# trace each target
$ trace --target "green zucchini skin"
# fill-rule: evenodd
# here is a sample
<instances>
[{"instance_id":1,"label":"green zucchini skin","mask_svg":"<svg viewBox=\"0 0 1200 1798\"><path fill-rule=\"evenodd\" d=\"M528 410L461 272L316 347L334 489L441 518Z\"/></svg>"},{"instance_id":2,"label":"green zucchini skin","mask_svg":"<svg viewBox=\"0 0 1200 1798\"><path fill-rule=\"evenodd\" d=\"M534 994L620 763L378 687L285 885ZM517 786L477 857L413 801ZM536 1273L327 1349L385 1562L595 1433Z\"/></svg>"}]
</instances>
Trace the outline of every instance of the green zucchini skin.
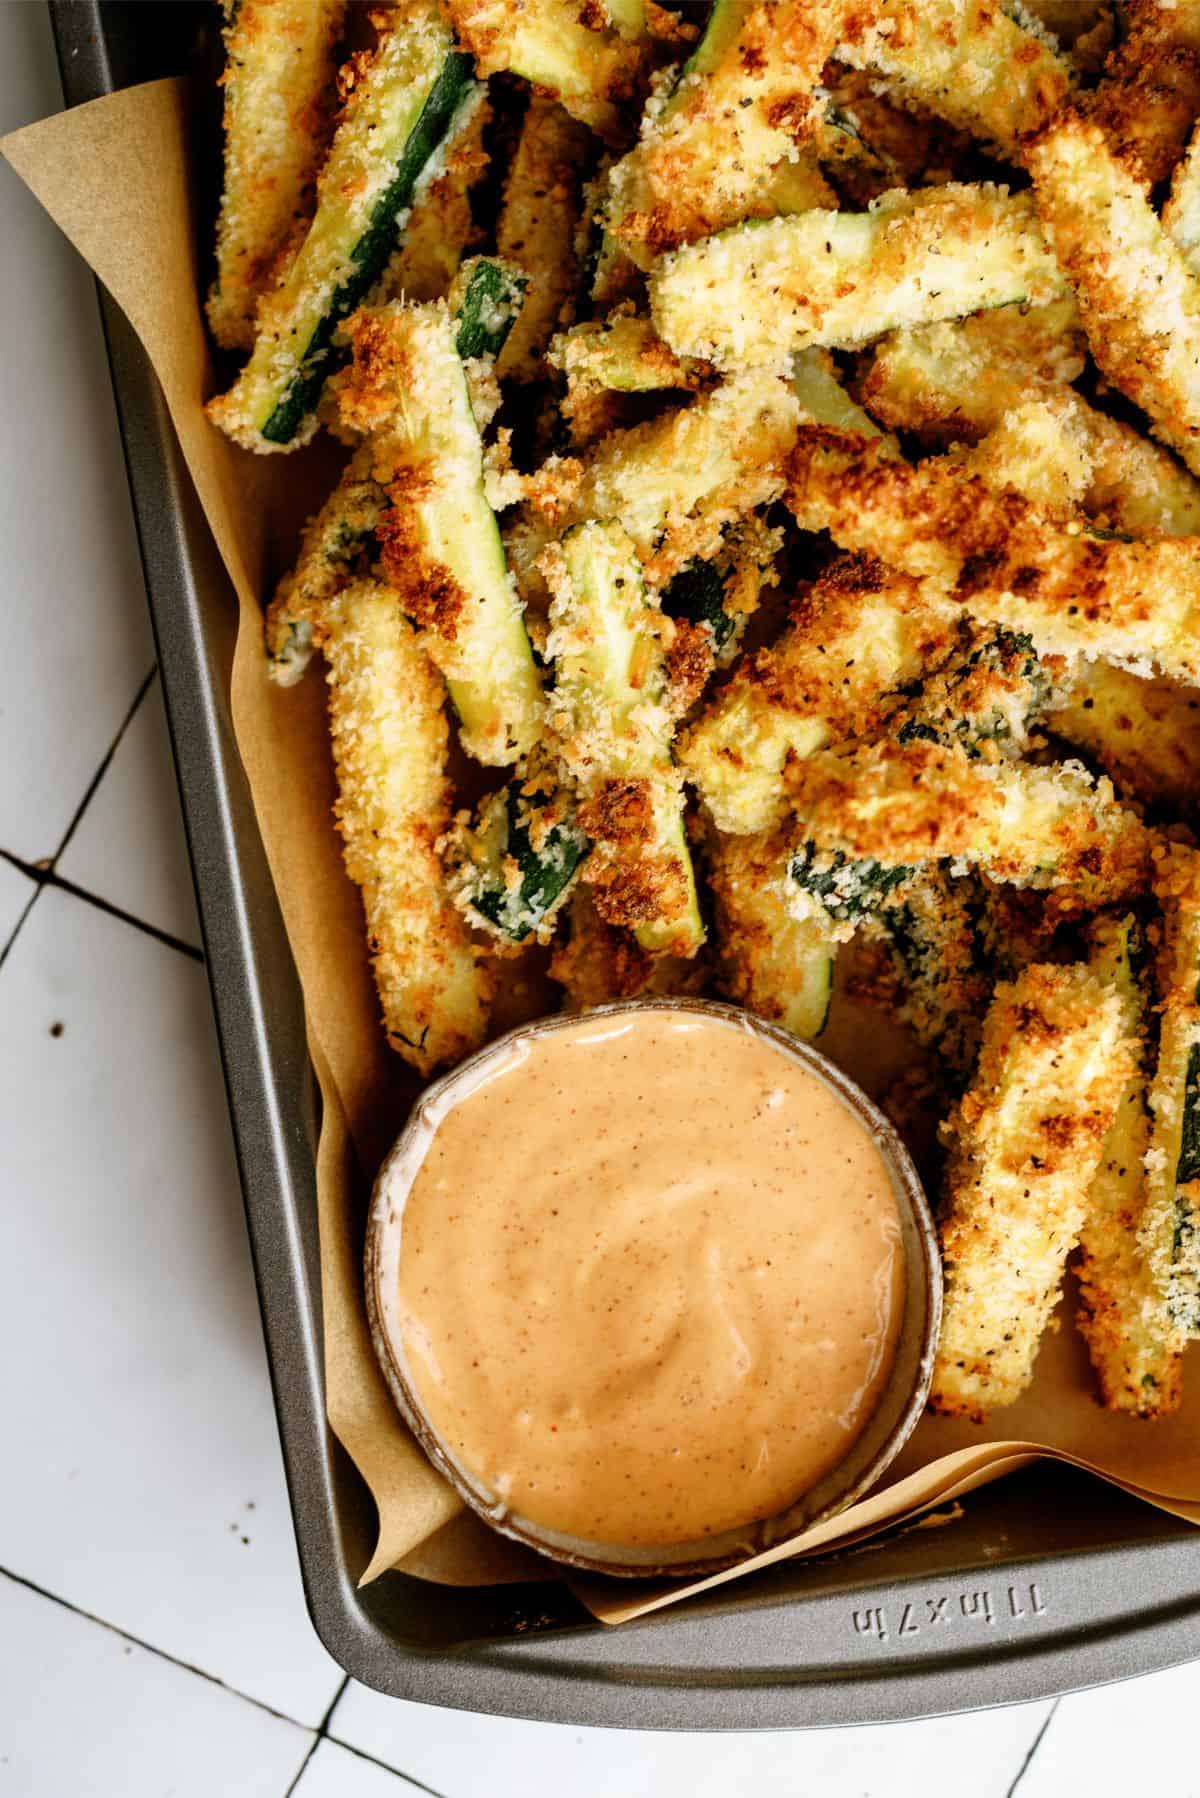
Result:
<instances>
[{"instance_id":1,"label":"green zucchini skin","mask_svg":"<svg viewBox=\"0 0 1200 1798\"><path fill-rule=\"evenodd\" d=\"M280 446L289 443L315 408L327 379L337 366L341 355L334 341L338 327L360 303L381 275L403 231L401 218L411 202L417 180L445 136L454 115L473 84L473 69L470 57L456 51L447 56L397 164L393 180L376 203L367 228L350 253L354 271L333 291L327 310L308 343L286 391L260 429L264 440Z\"/></svg>"},{"instance_id":2,"label":"green zucchini skin","mask_svg":"<svg viewBox=\"0 0 1200 1798\"><path fill-rule=\"evenodd\" d=\"M455 348L462 361L483 357L496 359L506 342L520 311L523 296L530 278L513 264L493 257L479 257L464 267L465 280L460 292L452 290L449 301L456 324Z\"/></svg>"},{"instance_id":3,"label":"green zucchini skin","mask_svg":"<svg viewBox=\"0 0 1200 1798\"><path fill-rule=\"evenodd\" d=\"M724 608L724 583L713 563L695 560L686 565L667 585L661 596L662 611L671 617L684 619L692 624L706 624L712 633L713 645L717 651L723 649L732 636L736 622Z\"/></svg>"},{"instance_id":4,"label":"green zucchini skin","mask_svg":"<svg viewBox=\"0 0 1200 1798\"><path fill-rule=\"evenodd\" d=\"M853 861L841 851L823 852L813 842L807 842L792 854L788 866L788 878L800 892L811 897L830 918L840 923L853 923L879 910L888 900L894 891L913 876L914 870L908 867L888 867L872 860Z\"/></svg>"},{"instance_id":5,"label":"green zucchini skin","mask_svg":"<svg viewBox=\"0 0 1200 1798\"><path fill-rule=\"evenodd\" d=\"M1029 727L1044 713L1052 698L1052 679L1029 636L1000 625L968 630L965 648L931 677L905 690L911 699L896 737L901 744L921 740L961 747L972 759L980 757L990 745L1002 751L1020 752L1027 739Z\"/></svg>"},{"instance_id":6,"label":"green zucchini skin","mask_svg":"<svg viewBox=\"0 0 1200 1798\"><path fill-rule=\"evenodd\" d=\"M566 897L591 845L557 793L548 798L523 794L523 781L516 779L483 803L477 824L460 837L454 884L456 898L470 920L515 945L525 941L547 921ZM507 863L513 863L520 880L505 879Z\"/></svg>"}]
</instances>

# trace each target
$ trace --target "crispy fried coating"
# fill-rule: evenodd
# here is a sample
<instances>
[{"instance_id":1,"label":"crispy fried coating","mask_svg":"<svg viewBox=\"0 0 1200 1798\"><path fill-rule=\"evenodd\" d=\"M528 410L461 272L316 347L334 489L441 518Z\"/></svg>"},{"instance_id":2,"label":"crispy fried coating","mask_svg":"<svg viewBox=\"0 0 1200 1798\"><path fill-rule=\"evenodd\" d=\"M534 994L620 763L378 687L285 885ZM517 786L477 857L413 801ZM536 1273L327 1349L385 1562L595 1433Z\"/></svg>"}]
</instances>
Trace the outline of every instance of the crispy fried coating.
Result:
<instances>
[{"instance_id":1,"label":"crispy fried coating","mask_svg":"<svg viewBox=\"0 0 1200 1798\"><path fill-rule=\"evenodd\" d=\"M792 620L775 643L746 655L683 738L677 753L687 779L695 785L721 831L740 834L766 830L785 817L788 805L781 778L788 757L800 758L831 742L869 734L882 720L881 704L886 694L920 674L955 638L955 612L927 585L890 569L867 555L841 557L794 601Z\"/></svg>"},{"instance_id":2,"label":"crispy fried coating","mask_svg":"<svg viewBox=\"0 0 1200 1798\"><path fill-rule=\"evenodd\" d=\"M1122 36L1104 65L1104 77L1095 89L1079 98L1079 111L1102 130L1112 153L1146 192L1169 177L1185 146L1200 108L1200 9L1195 0L1122 0Z\"/></svg>"},{"instance_id":3,"label":"crispy fried coating","mask_svg":"<svg viewBox=\"0 0 1200 1798\"><path fill-rule=\"evenodd\" d=\"M1157 1285L1139 1237L1148 1193L1144 1162L1149 1145L1147 1004L1137 963L1140 958L1140 929L1134 916L1100 918L1093 927L1091 964L1095 972L1115 989L1122 1003L1124 1035L1135 1045L1135 1067L1123 1093L1089 1191L1087 1217L1080 1235L1078 1271L1080 1304L1076 1322L1087 1344L1104 1407L1147 1418L1165 1415L1177 1409L1182 1393L1182 1336Z\"/></svg>"},{"instance_id":4,"label":"crispy fried coating","mask_svg":"<svg viewBox=\"0 0 1200 1798\"><path fill-rule=\"evenodd\" d=\"M485 1038L493 974L449 896L436 845L450 821L450 787L444 771L448 738L442 683L401 612L396 595L379 582L359 581L347 585L321 612L319 635L328 670L330 723L339 794L335 809L348 874L362 893L371 958L388 1042L423 1075L459 1060Z\"/></svg>"},{"instance_id":5,"label":"crispy fried coating","mask_svg":"<svg viewBox=\"0 0 1200 1798\"><path fill-rule=\"evenodd\" d=\"M414 198L403 236L371 297L374 304L393 299L426 302L446 297L463 260L481 239L471 208L471 192L488 167L484 138L493 116L486 89L481 87L464 110L458 128Z\"/></svg>"},{"instance_id":6,"label":"crispy fried coating","mask_svg":"<svg viewBox=\"0 0 1200 1798\"><path fill-rule=\"evenodd\" d=\"M1195 538L1120 541L1085 531L1072 521L1059 526L1013 492L995 493L953 458L931 458L915 467L850 434L802 426L791 460L788 502L802 527L827 530L846 549L868 549L907 572L941 581L947 594L977 617L1027 631L1039 649L1051 654L1089 654L1187 681L1200 680L1200 556Z\"/></svg>"},{"instance_id":7,"label":"crispy fried coating","mask_svg":"<svg viewBox=\"0 0 1200 1798\"><path fill-rule=\"evenodd\" d=\"M940 1224L946 1297L930 1402L938 1411L975 1418L1015 1401L1030 1383L1040 1340L1057 1299L1065 1264L1086 1218L1089 1189L1134 1063L1118 994L1087 967L1033 964L1012 983L998 987L985 1022L977 1074L944 1131L949 1152L945 1212Z\"/></svg>"},{"instance_id":8,"label":"crispy fried coating","mask_svg":"<svg viewBox=\"0 0 1200 1798\"><path fill-rule=\"evenodd\" d=\"M217 276L207 302L208 321L218 343L231 350L252 348L257 303L312 216L317 171L331 136L335 111L334 54L345 11L345 0L242 0L225 27L226 68L224 76L224 186L217 228Z\"/></svg>"},{"instance_id":9,"label":"crispy fried coating","mask_svg":"<svg viewBox=\"0 0 1200 1798\"><path fill-rule=\"evenodd\" d=\"M678 83L649 110L641 141L610 173L607 227L642 267L661 251L698 240L741 220L833 203L832 194L818 172L808 146L822 104L815 91L845 8L845 0L747 0L720 13Z\"/></svg>"},{"instance_id":10,"label":"crispy fried coating","mask_svg":"<svg viewBox=\"0 0 1200 1798\"><path fill-rule=\"evenodd\" d=\"M636 94L643 68L643 47L609 28L609 17L603 8L590 8L574 0L446 0L458 41L474 58L481 79L509 69L555 96L570 114L607 138L621 136L619 105Z\"/></svg>"},{"instance_id":11,"label":"crispy fried coating","mask_svg":"<svg viewBox=\"0 0 1200 1798\"><path fill-rule=\"evenodd\" d=\"M529 381L542 374L544 353L552 337L572 310L579 274L575 249L575 235L582 207L581 185L590 144L588 130L550 98L534 93L522 122L519 139L506 180L496 234L497 252L523 269L531 278L520 313L497 361L498 376Z\"/></svg>"},{"instance_id":12,"label":"crispy fried coating","mask_svg":"<svg viewBox=\"0 0 1200 1798\"><path fill-rule=\"evenodd\" d=\"M784 778L800 825L819 849L896 868L953 857L980 867L993 878L1045 891L1057 915L1066 916L1125 899L1148 888L1153 836L1136 815L1118 806L1107 778L1095 782L1078 763L1041 768L1018 762L983 763L956 745L923 741L891 742L885 740L844 753L820 751L789 766Z\"/></svg>"},{"instance_id":13,"label":"crispy fried coating","mask_svg":"<svg viewBox=\"0 0 1200 1798\"><path fill-rule=\"evenodd\" d=\"M1069 109L1031 148L1028 159L1039 210L1052 250L1075 291L1094 360L1110 381L1146 412L1157 435L1181 455L1193 473L1200 474L1200 287L1182 251L1164 229L1138 181L1112 152L1100 125Z\"/></svg>"},{"instance_id":14,"label":"crispy fried coating","mask_svg":"<svg viewBox=\"0 0 1200 1798\"><path fill-rule=\"evenodd\" d=\"M703 993L710 970L702 955L688 959L667 955L653 955L642 949L631 932L607 923L599 912L592 889L581 885L571 899L567 934L556 948L550 964L550 976L564 987L564 1008L574 1013L631 998Z\"/></svg>"},{"instance_id":15,"label":"crispy fried coating","mask_svg":"<svg viewBox=\"0 0 1200 1798\"><path fill-rule=\"evenodd\" d=\"M796 919L787 905L788 840L785 833L767 833L755 836L723 836L715 833L709 847L708 870L714 899L719 988L725 996L805 1039L818 1035L827 1017L837 940L828 921L817 918Z\"/></svg>"},{"instance_id":16,"label":"crispy fried coating","mask_svg":"<svg viewBox=\"0 0 1200 1798\"><path fill-rule=\"evenodd\" d=\"M603 438L586 459L550 457L528 483L526 505L507 535L513 569L523 593L532 598L545 591L536 571L537 559L550 542L576 524L589 519L619 519L634 544L650 587L659 588L691 560L716 555L727 527L749 511L778 497L784 486L785 464L800 418L800 405L788 384L774 375L751 372L698 396L684 409Z\"/></svg>"},{"instance_id":17,"label":"crispy fried coating","mask_svg":"<svg viewBox=\"0 0 1200 1798\"><path fill-rule=\"evenodd\" d=\"M991 142L1006 156L1019 161L1023 140L1046 124L1064 100L1072 84L1073 70L1049 36L1029 28L1033 21L992 0L861 0L849 8L840 33L837 54L845 63L886 74L898 94L964 130Z\"/></svg>"},{"instance_id":18,"label":"crispy fried coating","mask_svg":"<svg viewBox=\"0 0 1200 1798\"><path fill-rule=\"evenodd\" d=\"M661 336L678 354L704 357L722 368L780 365L789 355L810 346L853 347L894 328L937 320L1015 301L1048 302L1065 291L1065 279L1046 242L1031 196L988 184L949 184L932 188L885 193L866 214L819 210L740 225L660 257L647 282L652 314Z\"/></svg>"}]
</instances>

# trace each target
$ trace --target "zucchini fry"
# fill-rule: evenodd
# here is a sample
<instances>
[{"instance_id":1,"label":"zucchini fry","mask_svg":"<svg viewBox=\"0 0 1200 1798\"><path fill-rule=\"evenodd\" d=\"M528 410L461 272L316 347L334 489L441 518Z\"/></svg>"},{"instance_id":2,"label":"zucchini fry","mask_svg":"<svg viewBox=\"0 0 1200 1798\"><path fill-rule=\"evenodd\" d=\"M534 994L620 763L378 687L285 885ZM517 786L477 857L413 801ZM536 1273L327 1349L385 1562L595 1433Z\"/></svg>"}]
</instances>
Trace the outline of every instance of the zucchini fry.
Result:
<instances>
[{"instance_id":1,"label":"zucchini fry","mask_svg":"<svg viewBox=\"0 0 1200 1798\"><path fill-rule=\"evenodd\" d=\"M719 830L740 835L764 831L781 822L789 806L781 779L785 763L848 737L866 735L882 721L882 700L897 687L916 678L955 637L954 611L918 582L862 555L841 558L799 597L791 622L774 644L746 656L681 741L679 759L687 779L695 785Z\"/></svg>"},{"instance_id":2,"label":"zucchini fry","mask_svg":"<svg viewBox=\"0 0 1200 1798\"><path fill-rule=\"evenodd\" d=\"M718 954L718 985L726 997L806 1040L819 1036L828 1016L838 938L835 925L820 916L797 919L788 908L786 841L780 836L715 836L709 848L708 871L715 904L715 930Z\"/></svg>"},{"instance_id":3,"label":"zucchini fry","mask_svg":"<svg viewBox=\"0 0 1200 1798\"><path fill-rule=\"evenodd\" d=\"M512 0L448 0L449 11L459 41L472 55L483 78L508 69L559 100L569 113L607 138L620 133L617 103L634 96L642 66L642 49L612 28L593 29L583 22L586 11L576 0L525 0L517 6Z\"/></svg>"},{"instance_id":4,"label":"zucchini fry","mask_svg":"<svg viewBox=\"0 0 1200 1798\"><path fill-rule=\"evenodd\" d=\"M1119 806L1107 778L1095 782L1078 763L1042 768L1009 760L985 764L959 747L925 741L881 742L845 754L821 750L790 766L784 778L800 825L821 849L895 868L949 857L976 866L995 879L1047 892L1056 914L1063 918L1123 900L1148 887L1153 836L1135 815Z\"/></svg>"},{"instance_id":5,"label":"zucchini fry","mask_svg":"<svg viewBox=\"0 0 1200 1798\"><path fill-rule=\"evenodd\" d=\"M1119 790L1148 805L1165 806L1187 813L1200 797L1200 695L1195 688L1161 680L1146 680L1102 661L1081 662L1061 697L1054 699L1045 716L1045 726L1099 764Z\"/></svg>"},{"instance_id":6,"label":"zucchini fry","mask_svg":"<svg viewBox=\"0 0 1200 1798\"><path fill-rule=\"evenodd\" d=\"M1158 958L1158 981L1161 1016L1157 1063L1149 1093L1152 1127L1146 1161L1147 1191L1138 1244L1147 1259L1156 1291L1165 1305L1172 1324L1184 1340L1200 1336L1200 854L1173 844L1157 866L1156 890L1164 915Z\"/></svg>"},{"instance_id":7,"label":"zucchini fry","mask_svg":"<svg viewBox=\"0 0 1200 1798\"><path fill-rule=\"evenodd\" d=\"M1108 379L1146 412L1157 435L1180 454L1194 474L1200 474L1200 287L1178 245L1168 236L1139 184L1113 153L1100 126L1069 109L1030 150L1028 162L1047 239L1074 288L1094 359Z\"/></svg>"},{"instance_id":8,"label":"zucchini fry","mask_svg":"<svg viewBox=\"0 0 1200 1798\"><path fill-rule=\"evenodd\" d=\"M978 625L960 618L956 641L940 663L909 691L903 709L889 721L899 742L924 741L961 746L968 756L992 761L1021 754L1029 745L1031 728L1041 719L1066 668L1058 659L1039 660L1029 638L1002 627Z\"/></svg>"},{"instance_id":9,"label":"zucchini fry","mask_svg":"<svg viewBox=\"0 0 1200 1798\"><path fill-rule=\"evenodd\" d=\"M1147 1201L1145 1162L1150 1132L1147 1098L1148 1056L1143 1037L1148 1019L1142 972L1144 945L1136 918L1098 919L1092 929L1092 970L1116 990L1123 1008L1123 1034L1137 1048L1136 1066L1122 1096L1089 1191L1087 1217L1080 1235L1078 1327L1087 1344L1104 1406L1148 1418L1168 1414L1178 1408L1181 1395L1183 1340L1152 1277L1137 1235Z\"/></svg>"},{"instance_id":10,"label":"zucchini fry","mask_svg":"<svg viewBox=\"0 0 1200 1798\"><path fill-rule=\"evenodd\" d=\"M655 253L700 239L741 220L833 204L833 195L804 151L823 106L816 90L845 8L845 0L812 0L804 6L789 0L715 0L703 37L666 98L650 109L639 145L611 169L606 227L640 266L648 267Z\"/></svg>"},{"instance_id":11,"label":"zucchini fry","mask_svg":"<svg viewBox=\"0 0 1200 1798\"><path fill-rule=\"evenodd\" d=\"M1146 193L1169 178L1188 139L1200 107L1200 9L1195 0L1121 0L1122 36L1105 64L1103 81L1079 101L1080 110L1101 128L1115 157Z\"/></svg>"},{"instance_id":12,"label":"zucchini fry","mask_svg":"<svg viewBox=\"0 0 1200 1798\"><path fill-rule=\"evenodd\" d=\"M259 299L274 277L279 260L311 215L312 191L332 127L330 97L334 92L334 51L341 32L346 0L243 0L224 29L226 68L224 79L224 185L217 228L217 277L207 301L207 315L215 340L227 349L250 349L254 341L254 321Z\"/></svg>"},{"instance_id":13,"label":"zucchini fry","mask_svg":"<svg viewBox=\"0 0 1200 1798\"><path fill-rule=\"evenodd\" d=\"M583 446L612 427L615 421L612 395L672 391L693 392L710 383L713 372L704 362L676 357L659 338L650 321L620 308L604 321L584 321L553 339L546 359L566 377L566 391L560 410L570 425L574 444Z\"/></svg>"},{"instance_id":14,"label":"zucchini fry","mask_svg":"<svg viewBox=\"0 0 1200 1798\"><path fill-rule=\"evenodd\" d=\"M540 593L542 584L535 565L543 550L562 532L589 519L619 519L631 539L650 587L659 589L690 561L717 555L725 529L744 514L779 497L783 489L786 458L795 438L801 408L787 382L757 371L727 382L678 411L606 437L586 460L551 457L528 483L526 504L507 536L518 584L528 598Z\"/></svg>"},{"instance_id":15,"label":"zucchini fry","mask_svg":"<svg viewBox=\"0 0 1200 1798\"><path fill-rule=\"evenodd\" d=\"M380 277L402 231L419 180L466 109L477 104L469 60L456 51L438 0L414 0L406 9L388 15L375 50L352 61L350 91L317 187L317 205L312 224L285 277L260 303L253 354L230 392L208 403L209 417L237 443L261 453L294 449L312 437L324 384L339 360L335 340L340 326Z\"/></svg>"},{"instance_id":16,"label":"zucchini fry","mask_svg":"<svg viewBox=\"0 0 1200 1798\"><path fill-rule=\"evenodd\" d=\"M539 377L546 346L569 312L580 280L574 245L582 205L581 184L590 143L588 130L554 101L536 92L529 102L505 185L496 238L498 253L526 271L531 283L521 315L498 362L498 376L527 381Z\"/></svg>"},{"instance_id":17,"label":"zucchini fry","mask_svg":"<svg viewBox=\"0 0 1200 1798\"><path fill-rule=\"evenodd\" d=\"M953 878L942 869L925 867L906 881L892 902L879 908L867 925L872 935L877 933L889 951L897 976L897 988L891 1009L895 1017L910 1026L922 1046L933 1051L947 1076L960 1088L977 1057L984 1014L993 988L980 936L980 904L975 881Z\"/></svg>"},{"instance_id":18,"label":"zucchini fry","mask_svg":"<svg viewBox=\"0 0 1200 1798\"><path fill-rule=\"evenodd\" d=\"M1117 990L1088 967L1033 964L1012 983L999 985L985 1021L978 1069L945 1131L949 1152L945 1214L941 1223L945 1297L930 1403L938 1411L982 1420L986 1413L1018 1399L1032 1379L1037 1348L1058 1296L1065 1264L1087 1216L1089 1191L1121 1098L1133 1073L1134 1056L1125 1039L1125 1013Z\"/></svg>"},{"instance_id":19,"label":"zucchini fry","mask_svg":"<svg viewBox=\"0 0 1200 1798\"><path fill-rule=\"evenodd\" d=\"M813 345L851 347L900 326L919 324L1018 301L1039 305L1062 294L1065 281L1044 239L1031 197L989 185L956 185L884 194L865 214L813 210L797 216L742 224L662 257L648 278L651 310L659 333L676 353L706 358L722 368L777 365L791 353Z\"/></svg>"},{"instance_id":20,"label":"zucchini fry","mask_svg":"<svg viewBox=\"0 0 1200 1798\"><path fill-rule=\"evenodd\" d=\"M874 415L889 428L916 435L926 447L944 447L995 431L1013 410L1034 400L1051 409L1063 428L1077 438L1092 464L1082 503L1085 509L1114 529L1138 535L1156 530L1173 535L1200 534L1200 485L1166 450L1138 435L1131 427L1092 407L1069 384L1081 370L1073 333L1043 339L1039 332L1022 344L1021 315L1012 316L1013 330L1005 336L980 333L976 327L1004 317L1005 310L895 333L878 345L858 384L859 396Z\"/></svg>"},{"instance_id":21,"label":"zucchini fry","mask_svg":"<svg viewBox=\"0 0 1200 1798\"><path fill-rule=\"evenodd\" d=\"M901 98L945 119L951 124L992 143L1006 158L1019 161L1023 140L1046 124L1065 99L1072 83L1073 69L1048 36L1028 27L1035 22L988 0L875 0L852 7L843 23L836 55L851 66L881 72Z\"/></svg>"},{"instance_id":22,"label":"zucchini fry","mask_svg":"<svg viewBox=\"0 0 1200 1798\"><path fill-rule=\"evenodd\" d=\"M449 311L441 302L422 307L390 306L359 310L349 328L354 353L353 378L339 393L343 419L364 432L376 431L368 446L372 477L387 493L389 504L376 525L381 567L422 636L422 642L445 677L466 751L482 762L499 766L519 759L536 741L542 714L540 685L520 605L506 564L497 523L484 491L482 449Z\"/></svg>"},{"instance_id":23,"label":"zucchini fry","mask_svg":"<svg viewBox=\"0 0 1200 1798\"><path fill-rule=\"evenodd\" d=\"M377 582L357 581L346 586L323 610L319 632L328 670L330 722L339 793L335 810L348 874L362 892L371 956L387 1037L392 1047L424 1076L461 1058L484 1040L492 994L492 972L450 900L436 846L450 816L450 792L445 770L448 735L441 682L400 610L395 594Z\"/></svg>"},{"instance_id":24,"label":"zucchini fry","mask_svg":"<svg viewBox=\"0 0 1200 1798\"><path fill-rule=\"evenodd\" d=\"M1186 681L1200 681L1200 563L1194 538L1117 541L1085 531L1073 521L1058 526L1014 492L996 493L953 458L930 458L915 468L858 437L815 427L801 427L791 459L788 502L803 529L826 529L844 549L867 549L914 576L932 578L973 616L1029 633L1040 653L1101 656L1144 673L1155 671Z\"/></svg>"},{"instance_id":25,"label":"zucchini fry","mask_svg":"<svg viewBox=\"0 0 1200 1798\"><path fill-rule=\"evenodd\" d=\"M509 949L533 937L542 942L548 941L558 912L569 893L590 845L577 821L574 799L558 781L554 767L535 755L528 769L483 801L476 818L460 814L444 846L450 892L467 920Z\"/></svg>"},{"instance_id":26,"label":"zucchini fry","mask_svg":"<svg viewBox=\"0 0 1200 1798\"><path fill-rule=\"evenodd\" d=\"M631 541L619 525L592 523L576 527L543 556L542 566L552 594L547 647L556 673L547 716L552 744L579 798L578 823L593 845L583 872L603 919L632 931L646 952L691 956L705 939L684 825L682 783L669 753L673 723L664 640L672 628L647 596Z\"/></svg>"},{"instance_id":27,"label":"zucchini fry","mask_svg":"<svg viewBox=\"0 0 1200 1798\"><path fill-rule=\"evenodd\" d=\"M324 603L355 573L367 572L378 558L377 530L392 502L378 475L376 450L369 441L358 447L336 488L306 527L295 569L282 580L267 612L265 631L271 677L285 687L302 677L313 650L313 623ZM451 286L450 303L456 346L471 392L472 415L479 423L482 388L495 386L487 377L520 303L522 274L494 258L476 258L463 265ZM398 398L384 386L368 413L358 416L363 399L354 368L339 376L334 390L347 395L347 410L355 420L339 419L339 429L353 442L362 437L361 425L382 426Z\"/></svg>"}]
</instances>

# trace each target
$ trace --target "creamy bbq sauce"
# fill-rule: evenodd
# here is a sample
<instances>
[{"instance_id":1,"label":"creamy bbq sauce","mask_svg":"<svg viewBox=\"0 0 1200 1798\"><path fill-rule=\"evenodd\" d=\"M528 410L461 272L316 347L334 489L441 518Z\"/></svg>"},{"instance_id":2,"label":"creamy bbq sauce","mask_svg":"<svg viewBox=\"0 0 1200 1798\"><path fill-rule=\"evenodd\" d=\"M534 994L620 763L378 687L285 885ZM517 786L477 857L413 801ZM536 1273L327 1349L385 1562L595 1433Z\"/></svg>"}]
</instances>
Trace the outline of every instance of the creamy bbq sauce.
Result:
<instances>
[{"instance_id":1,"label":"creamy bbq sauce","mask_svg":"<svg viewBox=\"0 0 1200 1798\"><path fill-rule=\"evenodd\" d=\"M403 1211L395 1324L399 1327L408 1382L443 1444L464 1469L520 1519L576 1538L631 1547L694 1541L783 1511L840 1460L867 1420L891 1369L903 1307L903 1252L896 1199L885 1163L857 1117L813 1075L746 1029L688 1013L646 1012L632 1018L593 1020L525 1042L520 1053L440 1119Z\"/></svg>"}]
</instances>

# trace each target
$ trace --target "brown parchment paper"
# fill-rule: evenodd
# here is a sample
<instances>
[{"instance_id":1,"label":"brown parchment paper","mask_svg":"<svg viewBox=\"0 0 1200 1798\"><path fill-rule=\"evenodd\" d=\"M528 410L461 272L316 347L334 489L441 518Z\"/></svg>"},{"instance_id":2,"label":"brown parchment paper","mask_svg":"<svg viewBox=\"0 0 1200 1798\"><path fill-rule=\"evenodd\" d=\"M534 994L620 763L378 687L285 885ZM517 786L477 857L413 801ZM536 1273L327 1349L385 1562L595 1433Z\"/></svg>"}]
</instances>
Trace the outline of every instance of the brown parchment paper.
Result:
<instances>
[{"instance_id":1,"label":"brown parchment paper","mask_svg":"<svg viewBox=\"0 0 1200 1798\"><path fill-rule=\"evenodd\" d=\"M289 456L255 457L237 449L208 424L201 408L215 380L200 309L188 86L170 80L116 94L8 136L0 148L127 314L157 372L189 470L237 596L240 618L231 689L232 719L304 993L310 1051L324 1103L317 1172L329 1423L365 1479L379 1509L379 1540L363 1581L395 1566L432 1581L466 1586L548 1576L550 1564L498 1538L470 1514L425 1460L395 1411L370 1348L361 1287L362 1230L369 1177L403 1122L416 1088L382 1043L357 896L344 874L331 816L333 787L320 673L284 692L267 679L261 641L261 605L294 552L300 523L332 483L332 452L320 447ZM844 1547L1046 1456L1096 1473L1158 1508L1200 1524L1200 1367L1192 1365L1185 1404L1176 1418L1150 1425L1103 1412L1093 1401L1084 1347L1069 1322L1069 1296L1061 1328L1047 1335L1031 1391L986 1427L930 1417L922 1422L881 1489L840 1516L708 1580L663 1584L590 1580L572 1583L599 1618L615 1623L793 1556ZM871 1088L880 1069L861 1064L854 1030L839 1020L822 1044ZM510 998L502 1028L539 1003L535 988Z\"/></svg>"}]
</instances>

